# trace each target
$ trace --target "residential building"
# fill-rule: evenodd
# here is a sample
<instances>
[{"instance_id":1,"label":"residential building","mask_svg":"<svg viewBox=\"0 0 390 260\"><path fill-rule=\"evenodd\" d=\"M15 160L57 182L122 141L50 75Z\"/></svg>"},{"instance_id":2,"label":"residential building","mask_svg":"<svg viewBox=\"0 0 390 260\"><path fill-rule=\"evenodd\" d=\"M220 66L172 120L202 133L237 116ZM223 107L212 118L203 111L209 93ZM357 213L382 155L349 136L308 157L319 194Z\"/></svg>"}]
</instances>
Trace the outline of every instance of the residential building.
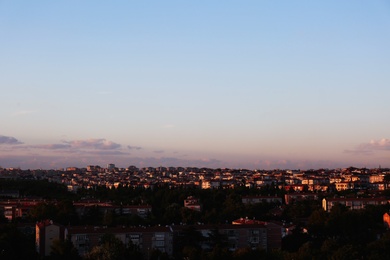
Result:
<instances>
[{"instance_id":1,"label":"residential building","mask_svg":"<svg viewBox=\"0 0 390 260\"><path fill-rule=\"evenodd\" d=\"M322 201L322 208L326 211L330 212L333 207L338 204L339 204L343 205L352 210L359 209L363 209L368 205L385 205L390 203L390 200L385 198L324 198Z\"/></svg>"},{"instance_id":2,"label":"residential building","mask_svg":"<svg viewBox=\"0 0 390 260\"><path fill-rule=\"evenodd\" d=\"M38 222L36 225L36 249L40 256L49 256L51 252L51 248L55 240L63 240L65 237L65 228L62 226L58 224L53 223L53 221L49 220L44 220L46 221Z\"/></svg>"}]
</instances>

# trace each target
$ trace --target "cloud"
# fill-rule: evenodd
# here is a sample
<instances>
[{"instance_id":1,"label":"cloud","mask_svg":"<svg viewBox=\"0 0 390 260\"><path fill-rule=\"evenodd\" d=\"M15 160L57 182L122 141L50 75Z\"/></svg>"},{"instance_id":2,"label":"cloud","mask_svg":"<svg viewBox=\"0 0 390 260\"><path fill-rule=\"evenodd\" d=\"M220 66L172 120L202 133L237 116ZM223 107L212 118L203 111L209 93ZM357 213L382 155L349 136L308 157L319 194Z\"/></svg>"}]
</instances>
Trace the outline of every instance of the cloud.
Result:
<instances>
[{"instance_id":1,"label":"cloud","mask_svg":"<svg viewBox=\"0 0 390 260\"><path fill-rule=\"evenodd\" d=\"M121 148L121 145L117 143L103 139L89 139L87 140L81 140L67 141L63 141L64 143L69 145L72 148L91 149L104 150L110 150L117 149Z\"/></svg>"},{"instance_id":2,"label":"cloud","mask_svg":"<svg viewBox=\"0 0 390 260\"><path fill-rule=\"evenodd\" d=\"M156 153L164 153L164 151L162 150L157 150L152 152Z\"/></svg>"},{"instance_id":3,"label":"cloud","mask_svg":"<svg viewBox=\"0 0 390 260\"><path fill-rule=\"evenodd\" d=\"M167 125L163 125L162 128L169 129L169 128L173 128L176 127L172 124L165 124Z\"/></svg>"},{"instance_id":4,"label":"cloud","mask_svg":"<svg viewBox=\"0 0 390 260\"><path fill-rule=\"evenodd\" d=\"M370 148L371 147L375 150L390 150L390 139L386 139L384 138L378 141L374 140L372 140L369 144Z\"/></svg>"},{"instance_id":5,"label":"cloud","mask_svg":"<svg viewBox=\"0 0 390 260\"><path fill-rule=\"evenodd\" d=\"M34 110L21 110L19 111L18 111L12 114L12 116L22 116L32 114L38 112Z\"/></svg>"},{"instance_id":6,"label":"cloud","mask_svg":"<svg viewBox=\"0 0 390 260\"><path fill-rule=\"evenodd\" d=\"M367 155L371 154L376 151L390 151L390 139L384 138L383 138L379 140L371 140L371 141L367 143L363 143L357 146L355 149L351 150L346 150L343 152L354 154L360 154Z\"/></svg>"},{"instance_id":7,"label":"cloud","mask_svg":"<svg viewBox=\"0 0 390 260\"><path fill-rule=\"evenodd\" d=\"M129 153L126 153L119 150L97 150L95 151L89 151L88 154L91 155L97 155L112 156L125 155L129 155Z\"/></svg>"},{"instance_id":8,"label":"cloud","mask_svg":"<svg viewBox=\"0 0 390 260\"><path fill-rule=\"evenodd\" d=\"M117 143L103 139L89 139L85 140L62 141L62 143L49 144L35 145L19 146L16 148L23 149L36 149L49 150L61 152L74 153L80 153L99 154L97 153L104 154L129 154L127 153L120 152L121 145Z\"/></svg>"},{"instance_id":9,"label":"cloud","mask_svg":"<svg viewBox=\"0 0 390 260\"><path fill-rule=\"evenodd\" d=\"M66 149L71 147L71 145L67 144L48 144L46 145L40 145L30 146L31 148L46 149L54 150L61 149Z\"/></svg>"},{"instance_id":10,"label":"cloud","mask_svg":"<svg viewBox=\"0 0 390 260\"><path fill-rule=\"evenodd\" d=\"M18 141L16 138L7 136L0 135L0 145L2 144L11 145L22 144L22 142Z\"/></svg>"},{"instance_id":11,"label":"cloud","mask_svg":"<svg viewBox=\"0 0 390 260\"><path fill-rule=\"evenodd\" d=\"M128 145L127 148L130 150L141 150L142 148L143 147L136 146L132 146Z\"/></svg>"}]
</instances>

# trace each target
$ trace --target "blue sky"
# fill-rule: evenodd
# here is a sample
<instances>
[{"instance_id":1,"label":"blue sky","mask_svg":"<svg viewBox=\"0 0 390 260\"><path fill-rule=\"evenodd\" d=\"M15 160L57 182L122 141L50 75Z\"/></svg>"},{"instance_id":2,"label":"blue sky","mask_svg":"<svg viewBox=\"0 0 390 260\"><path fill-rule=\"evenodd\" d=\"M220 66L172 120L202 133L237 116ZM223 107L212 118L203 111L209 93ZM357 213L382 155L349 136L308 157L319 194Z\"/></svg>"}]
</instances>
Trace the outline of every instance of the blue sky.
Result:
<instances>
[{"instance_id":1,"label":"blue sky","mask_svg":"<svg viewBox=\"0 0 390 260\"><path fill-rule=\"evenodd\" d=\"M113 163L119 166L193 166L271 169L276 168L329 168L355 166L390 167L390 4L386 1L201 1L0 1L0 87L2 100L0 107L0 165L4 167L52 168Z\"/></svg>"}]
</instances>

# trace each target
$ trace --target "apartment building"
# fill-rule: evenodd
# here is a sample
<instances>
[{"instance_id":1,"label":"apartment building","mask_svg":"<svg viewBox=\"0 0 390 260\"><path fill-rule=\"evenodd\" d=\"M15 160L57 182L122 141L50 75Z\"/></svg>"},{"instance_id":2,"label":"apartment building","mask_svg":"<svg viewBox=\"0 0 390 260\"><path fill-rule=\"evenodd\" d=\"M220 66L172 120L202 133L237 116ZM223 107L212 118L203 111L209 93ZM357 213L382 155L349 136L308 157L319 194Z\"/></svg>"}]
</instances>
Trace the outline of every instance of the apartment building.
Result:
<instances>
[{"instance_id":1,"label":"apartment building","mask_svg":"<svg viewBox=\"0 0 390 260\"><path fill-rule=\"evenodd\" d=\"M99 245L102 237L106 234L112 234L126 245L127 245L131 242L134 244L139 246L144 255L148 255L153 249L157 249L162 252L172 255L173 251L172 244L172 233L169 227L116 227L112 228L102 227L67 227L67 235L81 256L84 255L90 251L94 247Z\"/></svg>"},{"instance_id":2,"label":"apartment building","mask_svg":"<svg viewBox=\"0 0 390 260\"><path fill-rule=\"evenodd\" d=\"M322 201L322 208L326 211L330 212L333 207L338 204L339 204L343 205L352 210L360 209L364 209L367 205L385 205L390 203L390 200L385 198L324 198Z\"/></svg>"},{"instance_id":3,"label":"apartment building","mask_svg":"<svg viewBox=\"0 0 390 260\"><path fill-rule=\"evenodd\" d=\"M38 222L36 225L36 249L40 256L49 256L51 252L51 248L55 240L62 240L64 239L66 235L65 228L61 225L53 223L53 221L49 220L44 220L46 221Z\"/></svg>"}]
</instances>

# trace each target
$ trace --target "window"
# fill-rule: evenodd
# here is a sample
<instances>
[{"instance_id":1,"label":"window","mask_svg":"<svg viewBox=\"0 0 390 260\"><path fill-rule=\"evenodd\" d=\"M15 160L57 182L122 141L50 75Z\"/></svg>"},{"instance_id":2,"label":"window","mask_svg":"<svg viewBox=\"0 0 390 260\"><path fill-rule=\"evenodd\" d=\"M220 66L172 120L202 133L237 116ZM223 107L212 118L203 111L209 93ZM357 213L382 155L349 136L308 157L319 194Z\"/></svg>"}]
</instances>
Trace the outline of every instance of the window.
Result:
<instances>
[{"instance_id":1,"label":"window","mask_svg":"<svg viewBox=\"0 0 390 260\"><path fill-rule=\"evenodd\" d=\"M165 242L163 241L156 241L155 243L155 247L164 247L165 246Z\"/></svg>"},{"instance_id":2,"label":"window","mask_svg":"<svg viewBox=\"0 0 390 260\"><path fill-rule=\"evenodd\" d=\"M87 238L88 237L84 234L82 235L76 235L76 241L85 241Z\"/></svg>"},{"instance_id":3,"label":"window","mask_svg":"<svg viewBox=\"0 0 390 260\"><path fill-rule=\"evenodd\" d=\"M155 234L155 240L164 240L165 236L163 233L159 233Z\"/></svg>"}]
</instances>

